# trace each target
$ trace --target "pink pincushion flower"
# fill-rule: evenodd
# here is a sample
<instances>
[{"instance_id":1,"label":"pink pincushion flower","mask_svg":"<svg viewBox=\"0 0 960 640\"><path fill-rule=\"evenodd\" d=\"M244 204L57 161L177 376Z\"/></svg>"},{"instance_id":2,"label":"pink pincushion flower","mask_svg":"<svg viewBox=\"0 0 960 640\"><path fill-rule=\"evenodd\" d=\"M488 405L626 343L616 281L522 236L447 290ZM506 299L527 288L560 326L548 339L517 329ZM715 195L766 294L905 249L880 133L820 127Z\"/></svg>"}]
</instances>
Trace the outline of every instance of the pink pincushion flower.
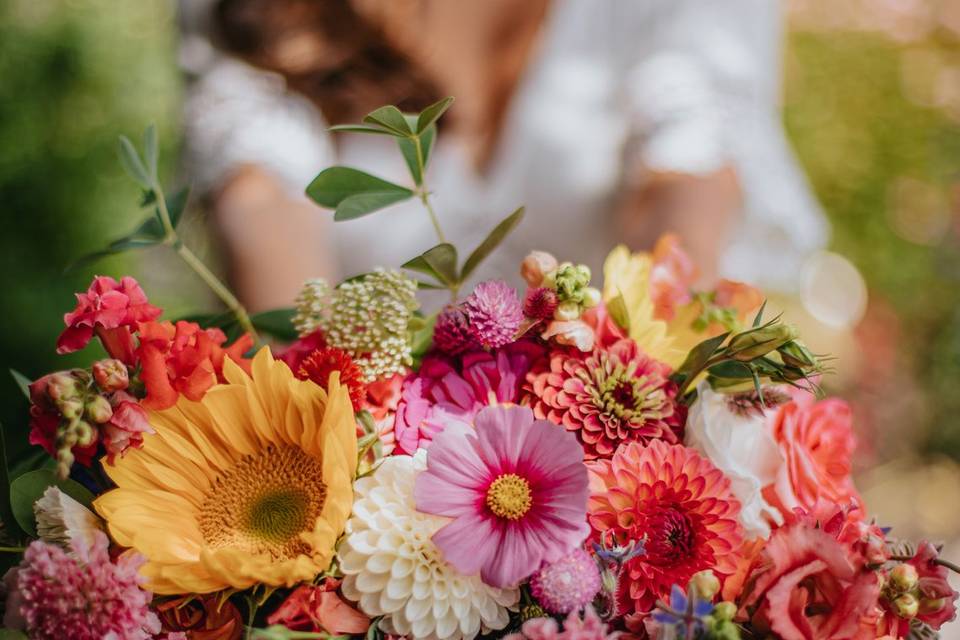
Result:
<instances>
[{"instance_id":1,"label":"pink pincushion flower","mask_svg":"<svg viewBox=\"0 0 960 640\"><path fill-rule=\"evenodd\" d=\"M579 611L591 602L601 588L601 579L597 565L592 556L581 548L577 548L565 557L544 567L532 576L530 582L531 593L536 600L547 611L554 614L564 614L574 611Z\"/></svg>"},{"instance_id":2,"label":"pink pincushion flower","mask_svg":"<svg viewBox=\"0 0 960 640\"><path fill-rule=\"evenodd\" d=\"M472 331L479 344L486 348L497 348L512 342L524 319L522 305L515 290L501 280L492 280L479 283L464 303L464 309L469 320Z\"/></svg>"},{"instance_id":3,"label":"pink pincushion flower","mask_svg":"<svg viewBox=\"0 0 960 640\"><path fill-rule=\"evenodd\" d=\"M57 340L57 352L61 354L74 352L86 346L96 332L109 354L127 364L134 364L134 358L131 328L136 329L137 323L154 320L162 313L160 309L148 303L147 297L135 279L128 276L119 281L107 276L97 276L93 281L86 293L76 293L78 303L75 309L64 316L66 327Z\"/></svg>"},{"instance_id":4,"label":"pink pincushion flower","mask_svg":"<svg viewBox=\"0 0 960 640\"><path fill-rule=\"evenodd\" d=\"M685 418L685 410L676 400L678 386L669 380L670 370L668 366L645 355L632 339L621 339L607 347L598 346L588 355L569 349L557 349L535 365L527 377L524 402L529 402L538 418L546 419L576 433L585 450L587 459L610 457L619 446L626 442L662 439L672 443L679 440Z\"/></svg>"},{"instance_id":5,"label":"pink pincushion flower","mask_svg":"<svg viewBox=\"0 0 960 640\"><path fill-rule=\"evenodd\" d=\"M111 562L108 550L109 543L106 534L97 531L91 546L82 539L74 540L71 545L73 556L57 546L38 541L30 543L16 572L8 598L4 626L25 631L32 640L59 640L63 638L74 640L102 640L109 637L118 640L148 640L161 631L160 621L150 609L151 594L141 588L143 580L137 572L144 559L136 554L122 554L115 563Z\"/></svg>"},{"instance_id":6,"label":"pink pincushion flower","mask_svg":"<svg viewBox=\"0 0 960 640\"><path fill-rule=\"evenodd\" d=\"M520 633L516 633L505 636L504 640L615 640L621 636L620 632L608 631L607 626L597 614L592 606L588 605L581 618L579 611L571 611L565 621L562 631L554 618L536 618L526 621L523 625Z\"/></svg>"},{"instance_id":7,"label":"pink pincushion flower","mask_svg":"<svg viewBox=\"0 0 960 640\"><path fill-rule=\"evenodd\" d=\"M394 422L397 448L402 452L412 455L419 448L427 446L446 425L453 423L468 425L479 410L492 403L513 403L519 400L521 386L532 362L543 354L543 348L529 341L519 341L494 352L474 351L454 360L438 357L429 357L424 360L419 371L404 380Z\"/></svg>"},{"instance_id":8,"label":"pink pincushion flower","mask_svg":"<svg viewBox=\"0 0 960 640\"><path fill-rule=\"evenodd\" d=\"M433 541L452 565L465 576L480 573L483 582L496 587L511 587L548 563L556 562L581 543L589 530L585 521L588 481L582 451L572 435L559 430L551 423L536 419L526 407L497 405L483 409L475 417L473 430L452 424L435 438L427 456L427 469L417 476L413 493L418 511L454 518L433 536Z\"/></svg>"}]
</instances>

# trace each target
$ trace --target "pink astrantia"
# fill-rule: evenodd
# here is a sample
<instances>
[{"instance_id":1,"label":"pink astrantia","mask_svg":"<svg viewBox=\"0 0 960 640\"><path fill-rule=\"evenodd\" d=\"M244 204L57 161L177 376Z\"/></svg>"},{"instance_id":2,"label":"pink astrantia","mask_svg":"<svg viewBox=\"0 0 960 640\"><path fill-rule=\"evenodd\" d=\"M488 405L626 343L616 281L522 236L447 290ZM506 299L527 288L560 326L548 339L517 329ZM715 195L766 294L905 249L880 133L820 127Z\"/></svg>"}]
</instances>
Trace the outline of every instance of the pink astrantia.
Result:
<instances>
[{"instance_id":1,"label":"pink astrantia","mask_svg":"<svg viewBox=\"0 0 960 640\"><path fill-rule=\"evenodd\" d=\"M102 640L109 637L118 640L148 640L160 632L160 621L150 609L151 594L141 589L142 578L137 572L144 559L137 555L124 554L112 563L108 551L109 542L105 534L97 532L91 546L82 540L72 542L72 556L60 547L36 540L27 549L20 565L4 579L9 585L4 627L22 630L33 640Z\"/></svg>"},{"instance_id":2,"label":"pink astrantia","mask_svg":"<svg viewBox=\"0 0 960 640\"><path fill-rule=\"evenodd\" d=\"M491 403L512 403L518 401L522 384L533 362L543 354L543 348L529 341L519 341L494 352L475 351L454 359L439 357L427 357L418 372L408 377L403 384L394 424L397 447L400 451L412 455L418 448L426 447L445 426L451 423L469 425L478 411Z\"/></svg>"},{"instance_id":3,"label":"pink astrantia","mask_svg":"<svg viewBox=\"0 0 960 640\"><path fill-rule=\"evenodd\" d=\"M65 329L57 339L57 352L61 354L70 353L85 347L96 333L109 354L127 364L134 364L133 342L130 327L136 328L137 323L156 319L161 313L161 309L149 304L145 294L135 279L126 275L118 282L109 276L99 276L94 279L86 293L76 293L77 307L64 316Z\"/></svg>"},{"instance_id":4,"label":"pink astrantia","mask_svg":"<svg viewBox=\"0 0 960 640\"><path fill-rule=\"evenodd\" d=\"M498 405L485 408L475 415L473 430L453 423L435 438L428 454L427 469L417 477L414 494L418 511L454 518L432 537L448 562L465 575L479 574L485 583L497 587L513 586L548 563L556 562L582 542L588 531L585 518L588 489L588 477L582 450L574 436L543 420L536 420L527 407Z\"/></svg>"}]
</instances>

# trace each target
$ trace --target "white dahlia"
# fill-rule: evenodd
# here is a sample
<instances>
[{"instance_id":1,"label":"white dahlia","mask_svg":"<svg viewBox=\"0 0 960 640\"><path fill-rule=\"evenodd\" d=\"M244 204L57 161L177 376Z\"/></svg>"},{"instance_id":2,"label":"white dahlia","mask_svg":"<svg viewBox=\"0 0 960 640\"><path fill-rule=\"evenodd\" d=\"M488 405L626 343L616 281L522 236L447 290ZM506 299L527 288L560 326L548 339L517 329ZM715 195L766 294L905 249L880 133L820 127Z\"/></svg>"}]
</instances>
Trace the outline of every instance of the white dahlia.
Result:
<instances>
[{"instance_id":1,"label":"white dahlia","mask_svg":"<svg viewBox=\"0 0 960 640\"><path fill-rule=\"evenodd\" d=\"M415 476L426 467L422 449L416 457L396 456L387 458L373 474L356 481L353 512L346 528L347 534L339 550L340 567L345 575L341 589L346 597L358 603L361 610L371 617L382 616L381 627L386 632L419 640L471 640L482 632L503 629L509 622L508 608L518 603L519 590L494 588L483 583L478 575L464 576L445 561L430 537L450 519L417 512L415 508L413 494Z\"/></svg>"}]
</instances>

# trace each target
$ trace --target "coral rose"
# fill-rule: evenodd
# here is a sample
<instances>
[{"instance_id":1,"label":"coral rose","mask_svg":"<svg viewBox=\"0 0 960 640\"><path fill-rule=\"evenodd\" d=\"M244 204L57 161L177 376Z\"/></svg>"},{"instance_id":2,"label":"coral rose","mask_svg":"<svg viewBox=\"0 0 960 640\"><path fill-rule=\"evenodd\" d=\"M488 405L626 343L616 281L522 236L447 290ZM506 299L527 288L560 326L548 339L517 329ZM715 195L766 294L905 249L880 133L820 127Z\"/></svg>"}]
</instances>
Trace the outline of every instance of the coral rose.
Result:
<instances>
[{"instance_id":1,"label":"coral rose","mask_svg":"<svg viewBox=\"0 0 960 640\"><path fill-rule=\"evenodd\" d=\"M771 434L778 444L786 462L780 469L775 482L764 489L764 497L788 518L798 510L811 513L820 499L839 505L850 505L858 507L857 514L863 514L862 501L851 478L851 457L856 445L850 407L840 399L815 400L809 393L781 406L772 417L770 424Z\"/></svg>"}]
</instances>

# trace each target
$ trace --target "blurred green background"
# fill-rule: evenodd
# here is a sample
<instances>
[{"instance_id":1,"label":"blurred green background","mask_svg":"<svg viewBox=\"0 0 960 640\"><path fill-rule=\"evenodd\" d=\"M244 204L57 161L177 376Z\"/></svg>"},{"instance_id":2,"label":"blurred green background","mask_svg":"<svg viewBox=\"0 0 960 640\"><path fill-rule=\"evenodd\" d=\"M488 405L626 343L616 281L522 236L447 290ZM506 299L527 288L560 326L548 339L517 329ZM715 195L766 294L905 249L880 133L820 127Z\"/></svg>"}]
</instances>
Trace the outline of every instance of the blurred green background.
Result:
<instances>
[{"instance_id":1,"label":"blurred green background","mask_svg":"<svg viewBox=\"0 0 960 640\"><path fill-rule=\"evenodd\" d=\"M839 4L825 0L791 0L785 61L785 125L833 226L833 250L849 257L867 278L871 303L856 337L861 362L840 383L857 408L872 464L908 455L960 457L960 225L960 12L949 2L866 0ZM173 3L166 0L1 0L0 9L0 193L4 231L0 236L0 419L7 428L8 449L15 457L25 451L26 403L5 370L12 367L32 378L75 361L54 354L54 343L75 291L84 289L94 273L131 273L143 282L153 301L175 316L210 304L201 288L183 289L195 280L161 247L63 274L66 264L133 229L141 218L137 187L123 175L115 156L116 135L138 136L147 123L156 122L161 133L164 176L175 181L180 83L176 62L176 23ZM186 222L202 232L204 217L194 210Z\"/></svg>"}]
</instances>

